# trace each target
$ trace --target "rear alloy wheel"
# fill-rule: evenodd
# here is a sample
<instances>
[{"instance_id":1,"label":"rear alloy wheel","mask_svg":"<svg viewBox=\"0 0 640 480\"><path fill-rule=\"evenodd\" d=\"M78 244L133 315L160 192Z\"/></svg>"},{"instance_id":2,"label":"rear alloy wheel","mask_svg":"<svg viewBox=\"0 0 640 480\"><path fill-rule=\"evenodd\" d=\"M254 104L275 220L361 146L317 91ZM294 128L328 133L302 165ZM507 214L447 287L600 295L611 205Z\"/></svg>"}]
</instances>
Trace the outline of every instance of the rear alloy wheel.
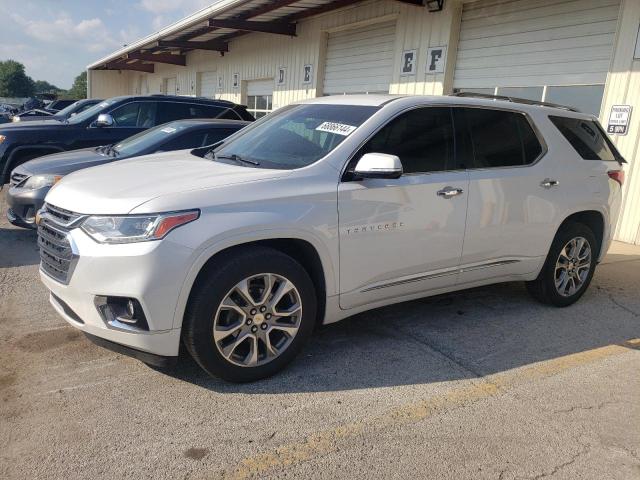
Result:
<instances>
[{"instance_id":1,"label":"rear alloy wheel","mask_svg":"<svg viewBox=\"0 0 640 480\"><path fill-rule=\"evenodd\" d=\"M584 224L572 223L564 226L557 234L552 244L543 268L536 279L526 284L528 290L533 297L542 302L562 307L570 305L576 301L583 295L590 283L595 271L598 243L591 229Z\"/></svg>"},{"instance_id":2,"label":"rear alloy wheel","mask_svg":"<svg viewBox=\"0 0 640 480\"><path fill-rule=\"evenodd\" d=\"M588 278L591 267L591 246L585 238L581 237L575 237L568 242L561 250L556 262L555 271L555 286L558 293L564 297L570 297L580 290Z\"/></svg>"},{"instance_id":3,"label":"rear alloy wheel","mask_svg":"<svg viewBox=\"0 0 640 480\"><path fill-rule=\"evenodd\" d=\"M199 365L210 374L235 382L245 382L267 377L276 373L283 368L295 357L311 334L315 323L317 299L313 283L306 271L297 261L282 252L266 247L254 247L249 250L239 250L223 254L211 264L192 292L183 325L183 341L189 352Z\"/></svg>"}]
</instances>

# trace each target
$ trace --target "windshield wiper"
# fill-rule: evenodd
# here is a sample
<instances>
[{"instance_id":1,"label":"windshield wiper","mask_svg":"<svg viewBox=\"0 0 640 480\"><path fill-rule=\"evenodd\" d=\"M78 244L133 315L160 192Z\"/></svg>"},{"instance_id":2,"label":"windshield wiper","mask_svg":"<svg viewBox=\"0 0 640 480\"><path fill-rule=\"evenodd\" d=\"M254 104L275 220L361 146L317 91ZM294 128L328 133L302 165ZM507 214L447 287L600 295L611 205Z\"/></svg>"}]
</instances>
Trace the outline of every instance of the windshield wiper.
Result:
<instances>
[{"instance_id":1,"label":"windshield wiper","mask_svg":"<svg viewBox=\"0 0 640 480\"><path fill-rule=\"evenodd\" d=\"M230 155L215 155L214 159L226 159L235 161L239 163L245 163L250 164L256 166L260 165L260 163L256 161L248 159L243 158L236 154L232 154Z\"/></svg>"}]
</instances>

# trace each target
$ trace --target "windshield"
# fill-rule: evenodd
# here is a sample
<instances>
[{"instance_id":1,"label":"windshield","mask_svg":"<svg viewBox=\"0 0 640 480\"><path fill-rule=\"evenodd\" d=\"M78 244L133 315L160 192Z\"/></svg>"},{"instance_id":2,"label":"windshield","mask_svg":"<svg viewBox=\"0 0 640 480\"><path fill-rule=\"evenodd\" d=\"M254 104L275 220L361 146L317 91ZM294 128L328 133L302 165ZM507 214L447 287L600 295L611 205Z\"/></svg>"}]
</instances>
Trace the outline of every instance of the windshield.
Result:
<instances>
[{"instance_id":1,"label":"windshield","mask_svg":"<svg viewBox=\"0 0 640 480\"><path fill-rule=\"evenodd\" d=\"M76 110L80 102L78 101L77 101L64 108L56 113L56 116L66 117L68 116Z\"/></svg>"},{"instance_id":2,"label":"windshield","mask_svg":"<svg viewBox=\"0 0 640 480\"><path fill-rule=\"evenodd\" d=\"M102 112L107 107L116 103L119 99L112 99L110 100L106 100L95 105L73 116L68 119L68 123L73 124L83 123L88 120Z\"/></svg>"},{"instance_id":3,"label":"windshield","mask_svg":"<svg viewBox=\"0 0 640 480\"><path fill-rule=\"evenodd\" d=\"M149 148L158 147L171 138L174 138L190 126L182 122L172 122L151 128L135 135L115 145L114 149L117 155L122 156L133 156L138 155Z\"/></svg>"},{"instance_id":4,"label":"windshield","mask_svg":"<svg viewBox=\"0 0 640 480\"><path fill-rule=\"evenodd\" d=\"M377 111L379 107L365 106L310 104L303 104L284 108L271 114L244 134L231 141L224 144L215 151L215 159L221 161L235 161L244 165L259 165L264 168L287 169L294 169L308 166L326 155L339 145L345 138Z\"/></svg>"}]
</instances>

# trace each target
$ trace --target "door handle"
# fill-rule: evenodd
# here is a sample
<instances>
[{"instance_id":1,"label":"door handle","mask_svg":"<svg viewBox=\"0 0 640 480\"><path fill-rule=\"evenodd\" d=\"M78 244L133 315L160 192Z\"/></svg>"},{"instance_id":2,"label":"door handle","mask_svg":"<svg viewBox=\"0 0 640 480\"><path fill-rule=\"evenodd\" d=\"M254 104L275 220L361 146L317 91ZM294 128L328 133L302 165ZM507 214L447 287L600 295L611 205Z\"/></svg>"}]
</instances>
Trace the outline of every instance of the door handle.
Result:
<instances>
[{"instance_id":1,"label":"door handle","mask_svg":"<svg viewBox=\"0 0 640 480\"><path fill-rule=\"evenodd\" d=\"M451 198L455 196L460 195L465 192L460 188L455 188L448 186L447 186L437 192L437 195L443 198Z\"/></svg>"},{"instance_id":2,"label":"door handle","mask_svg":"<svg viewBox=\"0 0 640 480\"><path fill-rule=\"evenodd\" d=\"M553 187L559 185L559 181L547 178L540 183L540 184L543 188L547 188L548 189Z\"/></svg>"}]
</instances>

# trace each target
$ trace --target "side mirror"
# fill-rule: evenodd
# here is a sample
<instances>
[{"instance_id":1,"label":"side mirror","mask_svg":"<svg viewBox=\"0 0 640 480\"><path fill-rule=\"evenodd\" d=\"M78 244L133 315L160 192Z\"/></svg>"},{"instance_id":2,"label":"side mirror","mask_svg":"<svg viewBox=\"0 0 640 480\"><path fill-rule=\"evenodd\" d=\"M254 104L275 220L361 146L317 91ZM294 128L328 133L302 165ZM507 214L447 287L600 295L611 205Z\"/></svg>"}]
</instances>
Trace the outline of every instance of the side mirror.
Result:
<instances>
[{"instance_id":1,"label":"side mirror","mask_svg":"<svg viewBox=\"0 0 640 480\"><path fill-rule=\"evenodd\" d=\"M95 126L98 127L109 127L113 126L114 122L113 117L109 114L100 114L95 122Z\"/></svg>"},{"instance_id":2,"label":"side mirror","mask_svg":"<svg viewBox=\"0 0 640 480\"><path fill-rule=\"evenodd\" d=\"M354 172L355 179L372 178L377 178L396 179L402 176L403 172L403 167L398 156L380 153L367 153L362 156L356 165Z\"/></svg>"}]
</instances>

